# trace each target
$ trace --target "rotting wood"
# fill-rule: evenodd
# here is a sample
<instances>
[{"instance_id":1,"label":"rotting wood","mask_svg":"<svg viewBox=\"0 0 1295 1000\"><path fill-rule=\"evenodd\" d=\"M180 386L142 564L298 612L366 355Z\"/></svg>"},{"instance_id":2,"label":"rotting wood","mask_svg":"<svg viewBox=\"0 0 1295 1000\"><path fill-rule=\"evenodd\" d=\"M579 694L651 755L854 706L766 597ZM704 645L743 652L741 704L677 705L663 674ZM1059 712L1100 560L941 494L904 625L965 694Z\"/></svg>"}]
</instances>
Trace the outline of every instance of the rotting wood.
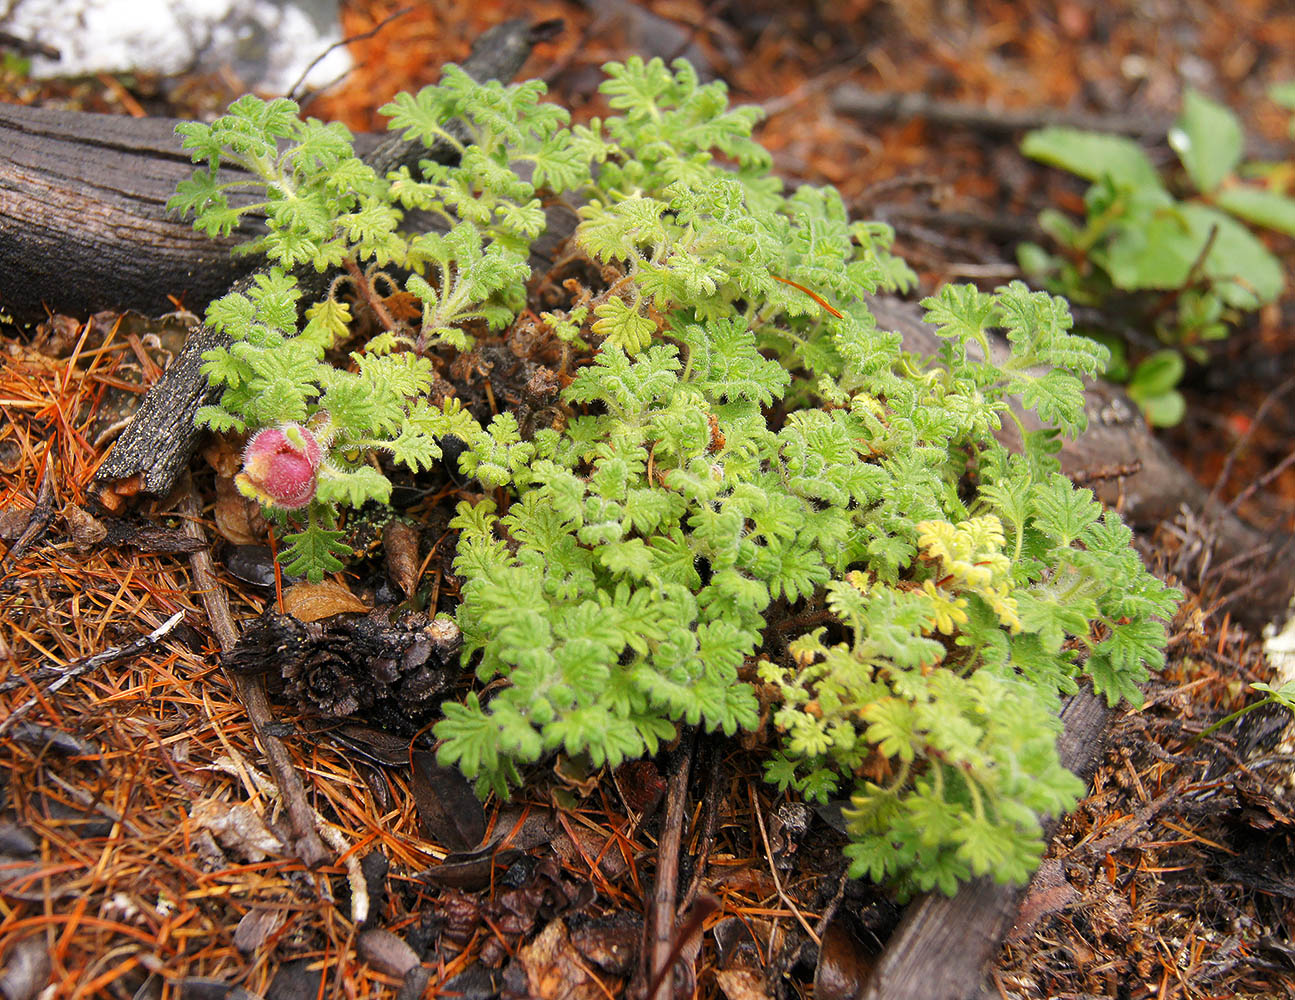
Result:
<instances>
[{"instance_id":1,"label":"rotting wood","mask_svg":"<svg viewBox=\"0 0 1295 1000\"><path fill-rule=\"evenodd\" d=\"M0 309L22 320L42 318L47 307L75 313L88 313L107 308L132 308L154 314L174 309L167 294L183 295L190 303L204 303L224 292L238 275L251 269L255 262L232 258L231 247L256 235L255 225L249 221L227 239L212 239L166 211L166 203L180 180L192 174L193 166L174 134L176 119L127 117L0 104L0 274L4 275Z\"/></svg>"},{"instance_id":2,"label":"rotting wood","mask_svg":"<svg viewBox=\"0 0 1295 1000\"><path fill-rule=\"evenodd\" d=\"M173 310L171 295L198 310L256 267L255 259L233 257L229 250L264 231L257 218L247 217L231 236L213 239L165 208L178 183L192 174L194 166L174 132L178 119L141 118L0 104L0 276L0 309L23 322L42 319L47 308L85 314L104 309L133 309L152 314ZM478 79L511 79L520 69L535 42L552 36L555 22L509 21L481 35L463 68ZM357 135L355 148L380 174L428 155L425 146L392 136Z\"/></svg>"}]
</instances>

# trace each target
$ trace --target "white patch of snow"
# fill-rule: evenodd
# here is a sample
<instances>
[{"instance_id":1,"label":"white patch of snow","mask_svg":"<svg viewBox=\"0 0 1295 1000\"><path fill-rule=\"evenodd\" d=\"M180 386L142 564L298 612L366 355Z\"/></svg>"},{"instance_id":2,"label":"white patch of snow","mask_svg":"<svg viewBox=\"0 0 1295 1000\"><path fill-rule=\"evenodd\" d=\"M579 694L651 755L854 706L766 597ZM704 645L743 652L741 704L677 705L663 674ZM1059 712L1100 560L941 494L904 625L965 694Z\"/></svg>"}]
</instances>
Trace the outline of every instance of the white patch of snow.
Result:
<instances>
[{"instance_id":1,"label":"white patch of snow","mask_svg":"<svg viewBox=\"0 0 1295 1000\"><path fill-rule=\"evenodd\" d=\"M166 76L230 68L247 87L274 94L286 93L311 61L342 38L336 0L73 0L10 0L0 3L0 26L14 35L59 49L61 59L32 58L32 75L37 77L74 76L101 72L148 71ZM311 70L306 85L323 87L349 69L352 61L344 46L332 50Z\"/></svg>"}]
</instances>

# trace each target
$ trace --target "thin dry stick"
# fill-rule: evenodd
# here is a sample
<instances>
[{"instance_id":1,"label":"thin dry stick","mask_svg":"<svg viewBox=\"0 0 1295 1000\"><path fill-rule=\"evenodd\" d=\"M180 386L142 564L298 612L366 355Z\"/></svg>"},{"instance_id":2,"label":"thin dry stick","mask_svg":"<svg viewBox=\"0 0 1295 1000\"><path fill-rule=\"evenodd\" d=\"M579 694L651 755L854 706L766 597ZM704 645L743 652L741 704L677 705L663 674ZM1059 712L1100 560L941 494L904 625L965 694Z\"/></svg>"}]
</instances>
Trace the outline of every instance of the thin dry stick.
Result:
<instances>
[{"instance_id":1,"label":"thin dry stick","mask_svg":"<svg viewBox=\"0 0 1295 1000\"><path fill-rule=\"evenodd\" d=\"M780 898L793 914L816 946L821 946L821 939L785 891L772 856L765 825L754 787L750 787L749 792L752 805L775 887Z\"/></svg>"},{"instance_id":2,"label":"thin dry stick","mask_svg":"<svg viewBox=\"0 0 1295 1000\"><path fill-rule=\"evenodd\" d=\"M1248 486L1226 506L1228 511L1234 511L1257 491L1268 486L1285 472L1295 461L1295 450L1285 456L1279 463Z\"/></svg>"},{"instance_id":3,"label":"thin dry stick","mask_svg":"<svg viewBox=\"0 0 1295 1000\"><path fill-rule=\"evenodd\" d=\"M355 286L357 294L361 296L377 318L384 330L393 332L396 328L396 323L386 308L369 278L360 268L354 259L348 257L342 262Z\"/></svg>"},{"instance_id":4,"label":"thin dry stick","mask_svg":"<svg viewBox=\"0 0 1295 1000\"><path fill-rule=\"evenodd\" d=\"M184 611L179 611L155 630L123 646L111 647L58 668L48 668L48 672L42 673L40 681L53 674L54 678L44 689L18 706L0 724L0 737L4 734L41 700L57 691L75 678L113 662L143 652L166 636L184 618ZM0 683L0 693L26 683L33 682L32 678L12 678Z\"/></svg>"},{"instance_id":5,"label":"thin dry stick","mask_svg":"<svg viewBox=\"0 0 1295 1000\"><path fill-rule=\"evenodd\" d=\"M703 811L704 819L698 841L700 851L695 864L693 875L679 908L686 910L696 898L705 874L717 824L721 789L720 779L721 775L722 758L718 748L712 740L709 747L710 753L710 766L708 771L707 786L703 803Z\"/></svg>"},{"instance_id":6,"label":"thin dry stick","mask_svg":"<svg viewBox=\"0 0 1295 1000\"><path fill-rule=\"evenodd\" d=\"M23 530L0 562L0 573L9 565L14 564L23 553L40 539L48 528L54 517L53 471L54 445L52 441L47 447L44 463L41 483L37 493L36 501Z\"/></svg>"},{"instance_id":7,"label":"thin dry stick","mask_svg":"<svg viewBox=\"0 0 1295 1000\"><path fill-rule=\"evenodd\" d=\"M309 74L322 60L335 50L349 45L354 42L371 38L393 21L411 12L414 8L409 5L393 12L367 31L341 39L331 44L316 56L302 71L287 92L288 99L301 102L304 95L300 93Z\"/></svg>"},{"instance_id":8,"label":"thin dry stick","mask_svg":"<svg viewBox=\"0 0 1295 1000\"><path fill-rule=\"evenodd\" d=\"M1249 425L1228 454L1212 488L1206 505L1206 509L1218 499L1224 486L1230 478L1237 457L1245 448L1273 405L1295 385L1295 375L1284 381L1266 395L1251 420Z\"/></svg>"},{"instance_id":9,"label":"thin dry stick","mask_svg":"<svg viewBox=\"0 0 1295 1000\"><path fill-rule=\"evenodd\" d=\"M313 811L307 801L303 784L282 741L267 730L273 722L262 677L233 673L231 679L247 712L270 769L282 795L294 838L294 847L299 858L310 868L322 863L331 856L320 838ZM191 481L187 485L181 507L187 534L204 542L204 547L189 554L195 587L200 594L214 633L222 651L228 653L237 642L238 634L224 591L220 585L201 525L199 507Z\"/></svg>"},{"instance_id":10,"label":"thin dry stick","mask_svg":"<svg viewBox=\"0 0 1295 1000\"><path fill-rule=\"evenodd\" d=\"M672 996L678 872L688 780L693 756L694 741L690 738L682 752L668 786L666 815L658 847L658 860L651 919L649 926L649 956L648 979L651 984L645 1000Z\"/></svg>"}]
</instances>

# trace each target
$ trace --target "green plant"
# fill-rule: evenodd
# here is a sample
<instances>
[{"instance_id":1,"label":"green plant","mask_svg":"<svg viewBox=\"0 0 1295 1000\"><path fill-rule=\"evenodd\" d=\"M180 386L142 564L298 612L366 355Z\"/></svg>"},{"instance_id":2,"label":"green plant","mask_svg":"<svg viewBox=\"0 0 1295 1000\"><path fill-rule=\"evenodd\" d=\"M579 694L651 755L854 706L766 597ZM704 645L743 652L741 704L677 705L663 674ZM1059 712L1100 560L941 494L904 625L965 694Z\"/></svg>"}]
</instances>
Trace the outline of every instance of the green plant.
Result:
<instances>
[{"instance_id":1,"label":"green plant","mask_svg":"<svg viewBox=\"0 0 1295 1000\"><path fill-rule=\"evenodd\" d=\"M1295 236L1295 199L1290 197L1291 175L1274 164L1242 163L1244 135L1235 114L1191 89L1168 139L1183 168L1187 192L1178 197L1134 140L1055 126L1030 133L1021 146L1026 155L1091 180L1085 200L1087 219L1078 225L1058 211L1044 211L1038 221L1060 249L1056 255L1028 242L1018 249L1021 267L1032 280L1078 304L1108 307L1112 312L1133 314L1124 324L1152 330L1161 343L1203 361L1203 343L1223 338L1242 315L1278 298L1284 286L1283 266L1244 223ZM1143 407L1152 423L1170 425L1181 419L1184 403L1174 387L1184 368L1163 353L1134 367L1124 362L1125 341L1101 330L1093 331L1115 354L1108 376L1129 382L1131 394ZM1287 92L1277 89L1272 96L1280 101Z\"/></svg>"},{"instance_id":2,"label":"green plant","mask_svg":"<svg viewBox=\"0 0 1295 1000\"><path fill-rule=\"evenodd\" d=\"M1252 690L1268 694L1265 698L1245 706L1217 721L1198 734L1192 742L1197 742L1247 714L1273 704L1280 705L1295 714L1295 681L1290 681L1277 688L1261 681L1250 684Z\"/></svg>"},{"instance_id":3,"label":"green plant","mask_svg":"<svg viewBox=\"0 0 1295 1000\"><path fill-rule=\"evenodd\" d=\"M450 433L467 443L458 465L483 491L458 503L456 571L463 581L456 617L482 690L443 707L438 755L501 796L522 779L518 767L559 751L608 766L655 750L685 723L715 730L760 729L766 706L784 739L768 777L812 797L853 793L854 872L946 889L974 874L1021 881L1040 854L1039 814L1072 804L1080 785L1056 760L1057 698L1084 672L1110 701L1138 697L1137 684L1162 657L1163 625L1177 598L1143 569L1120 520L1058 474L1056 429L1025 433L1024 455L1008 455L993 435L1016 397L1066 434L1084 426L1082 377L1099 371L1106 349L1072 333L1065 302L1015 283L992 294L953 286L924 301L945 345L929 363L902 352L899 335L878 329L864 295L912 283L884 225L849 221L837 191L806 186L784 194L765 150L749 138L756 111L728 108L723 84L701 85L688 64L634 61L606 66L613 118L570 128L563 110L541 102L542 84L477 84L451 66L441 84L387 105L393 127L429 143L457 116L472 134L455 167L429 163L379 179L352 155L340 128L297 120L288 104L243 98L215 125L181 127L202 169L174 201L210 231L228 232L242 210L228 204L219 164L233 158L259 178L270 232L256 244L279 267L248 293L214 302L207 318L234 339L205 362L222 398L199 417L218 431L305 423L323 454L268 438L297 471L318 468L317 492L284 487L296 509L270 508L280 520L306 520L288 552L293 568L318 576L335 565L337 509L390 493L375 453L421 471ZM563 308L523 319L561 358L561 420L529 434L508 410L483 427L455 403L433 407L425 396L433 367L485 337L502 337L529 300L527 249L546 224L542 204L565 205L580 218L569 250L585 261L588 285ZM342 290L401 281L422 317L397 322L334 365L326 359L351 332ZM301 262L347 269L298 330L296 284L284 268ZM441 218L447 233L405 235L399 223L411 207ZM1004 330L1013 353L1001 366L986 361L990 328Z\"/></svg>"}]
</instances>

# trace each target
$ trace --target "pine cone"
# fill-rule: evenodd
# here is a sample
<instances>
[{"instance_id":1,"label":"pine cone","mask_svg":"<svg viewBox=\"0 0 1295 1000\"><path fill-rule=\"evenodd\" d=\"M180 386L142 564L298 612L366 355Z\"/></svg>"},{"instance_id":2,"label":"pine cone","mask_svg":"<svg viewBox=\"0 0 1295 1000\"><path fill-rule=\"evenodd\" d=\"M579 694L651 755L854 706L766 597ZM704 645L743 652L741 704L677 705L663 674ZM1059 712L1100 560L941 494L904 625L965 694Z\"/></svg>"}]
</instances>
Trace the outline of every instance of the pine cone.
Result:
<instances>
[{"instance_id":1,"label":"pine cone","mask_svg":"<svg viewBox=\"0 0 1295 1000\"><path fill-rule=\"evenodd\" d=\"M437 696L448 688L459 671L456 654L463 638L456 625L447 619L430 620L426 614L385 608L362 614L342 614L309 624L267 609L245 632L234 649L222 661L226 668L242 672L276 672L282 683L282 694L304 712L334 718L354 715L381 716L388 723L393 715L412 721L423 719L439 702Z\"/></svg>"}]
</instances>

